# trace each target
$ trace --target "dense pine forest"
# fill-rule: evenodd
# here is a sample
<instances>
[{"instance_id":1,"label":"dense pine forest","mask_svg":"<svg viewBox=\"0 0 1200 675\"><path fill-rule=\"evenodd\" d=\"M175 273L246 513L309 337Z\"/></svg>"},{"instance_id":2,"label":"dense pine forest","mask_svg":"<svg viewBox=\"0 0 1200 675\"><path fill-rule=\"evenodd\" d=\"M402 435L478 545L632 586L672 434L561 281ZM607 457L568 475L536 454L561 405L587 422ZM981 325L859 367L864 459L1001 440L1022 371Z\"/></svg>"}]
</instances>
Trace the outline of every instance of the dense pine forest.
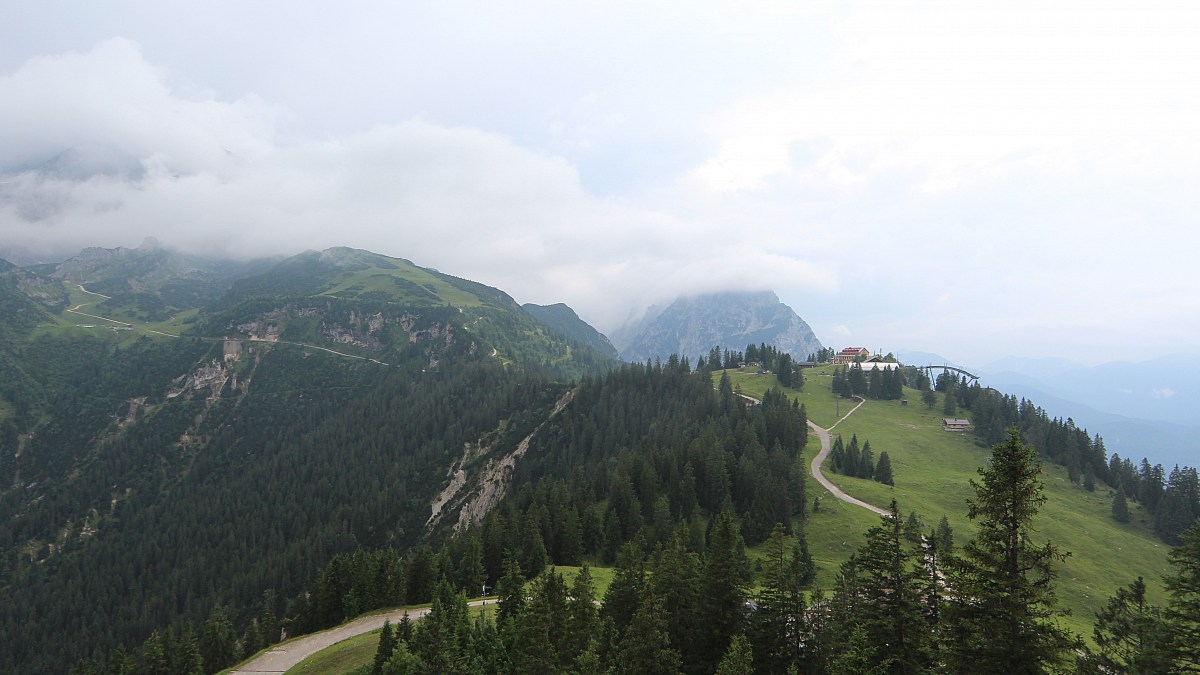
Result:
<instances>
[{"instance_id":1,"label":"dense pine forest","mask_svg":"<svg viewBox=\"0 0 1200 675\"><path fill-rule=\"evenodd\" d=\"M88 459L89 471L47 496L3 533L8 542L23 542L92 508L103 536L74 538L60 547L50 540L45 551L28 551L13 569L2 629L12 662L37 663L64 653L55 636L76 631L94 636L79 647L127 642L182 616L202 620L215 600L246 609L270 589L285 598L330 556L359 547L408 546L421 539L432 486L440 483L448 448L460 448L498 427L498 419L511 419L505 432L518 435L529 430L521 420L551 406L562 388L537 379L515 378L499 366L447 364L436 373L420 375L421 358L401 369L343 365L333 358L280 349L264 356L253 377L269 383L248 399L231 396L207 403L181 401L164 405L154 425L139 426L103 445ZM201 453L182 446L172 452L195 454L166 461L162 448L186 433L203 405L212 405L196 434L210 436ZM69 443L73 428L63 428L60 435L44 434L44 443Z\"/></svg>"},{"instance_id":2,"label":"dense pine forest","mask_svg":"<svg viewBox=\"0 0 1200 675\"><path fill-rule=\"evenodd\" d=\"M136 288L97 272L74 285L58 277L63 268L0 268L0 390L0 621L0 669L6 672L213 673L283 638L318 630L378 608L433 602L431 616L386 630L372 672L915 672L967 672L983 661L1030 673L1043 668L1138 672L1187 663L1195 516L1200 513L1195 469L1135 464L1105 451L1102 439L1035 406L946 373L931 381L919 370L839 368L825 382L806 382L806 365L766 344L712 350L692 364L680 357L621 366L574 338L591 335L566 313L543 325L500 291L366 252L336 249L291 258L268 271L209 269L185 282L163 271L171 257L88 254L123 274L144 274ZM806 411L796 396L816 391L892 403L913 393L946 416L970 416L975 444L996 449L966 510L979 529L952 536L947 520L928 530L901 499L820 589L806 535L814 497L805 493L809 449ZM1065 553L1051 544L1001 550L1002 539L1023 540L1040 504L1040 461L1059 464L1079 491L1110 491L1113 521L1126 522L1134 508L1176 552L1167 603L1151 607L1143 580L1133 579L1104 608L1088 645L1056 624L1055 570ZM845 476L904 486L892 468L887 435L837 437L826 467ZM610 567L615 580L602 595L583 573L568 581L547 570L550 565ZM486 589L501 596L496 621L469 619L464 598ZM1006 602L991 603L999 559L1021 559L1024 574L1007 578ZM992 510L1019 506L1023 515L1006 536L987 530ZM729 377L741 365L770 385L750 399ZM1026 504L996 504L996 481L1020 481ZM114 315L118 319L68 317L67 306ZM991 622L1004 613L1022 629L1005 634Z\"/></svg>"},{"instance_id":3,"label":"dense pine forest","mask_svg":"<svg viewBox=\"0 0 1200 675\"><path fill-rule=\"evenodd\" d=\"M283 623L291 634L325 628L377 608L432 601L434 610L418 622L385 627L375 664L364 673L593 672L978 672L982 663L997 671L1143 672L1130 663L1184 664L1195 657L1188 608L1196 599L1196 530L1183 536L1190 545L1172 555L1177 571L1167 582L1178 589L1165 609L1147 607L1135 583L1112 599L1097 623L1093 650L1060 626L1053 580L1065 553L1050 543L1034 544L1032 524L1042 502L1040 457L1014 427L994 449L967 509L977 528L957 549L938 530L926 532L903 519L898 504L867 533L864 545L839 569L832 589L813 588L813 563L804 536L805 497L788 486L801 485L805 413L778 390L752 406L723 380L715 391L708 371L692 372L685 359L635 365L581 380L573 401L538 433L514 484L521 487L484 519L406 554L392 548L339 555L321 569L284 615L252 613L244 629L236 630L223 607L213 610L199 639L186 625L155 636L144 647L80 666L78 672L147 672L165 640L188 663L193 652L215 654L200 661L210 672L265 644L263 626ZM465 599L485 586L495 589L501 605L495 620L470 618ZM590 583L586 560L615 567L614 581L601 599ZM547 567L582 563L585 570L570 584ZM752 544L762 549L756 563L745 552ZM203 638L223 634L220 650Z\"/></svg>"},{"instance_id":4,"label":"dense pine forest","mask_svg":"<svg viewBox=\"0 0 1200 675\"><path fill-rule=\"evenodd\" d=\"M268 597L274 614L289 616L288 603L319 568L340 553L391 546L406 550L426 537L429 505L466 447L510 450L550 415L575 374L608 368L606 358L544 330L499 291L360 252L339 251L330 256L303 256L293 264L334 281L379 270L426 280L419 299L344 290L340 296L254 295L255 279L236 286L171 338L123 332L55 326L56 317L22 288L64 286L56 279L11 268L0 285L0 299L15 321L2 323L0 430L0 583L6 598L0 609L0 672L64 672L76 661L144 640L157 628L193 623L198 629L215 607L229 607L229 620L242 626ZM90 312L137 311L135 295L83 296ZM459 301L463 308L442 304L435 290Z\"/></svg>"},{"instance_id":5,"label":"dense pine forest","mask_svg":"<svg viewBox=\"0 0 1200 675\"><path fill-rule=\"evenodd\" d=\"M726 508L710 519L707 533L697 540L683 520L668 537L652 544L642 529L618 547L612 584L599 599L586 563L571 583L544 565L552 557L527 528L495 536L503 549L495 619L469 614L467 593L492 574L487 567L498 515L484 528L459 532L436 553L427 546L404 558L390 550L337 557L320 572L300 617L314 628L348 618L368 607L429 601L432 609L422 620L383 626L374 662L357 673L766 673L1071 672L1090 673L1183 671L1199 665L1197 610L1200 605L1200 527L1191 529L1171 557L1175 572L1166 579L1172 597L1165 609L1147 605L1140 577L1110 600L1096 622L1093 650L1058 625L1054 584L1056 564L1066 555L1052 543L1034 544L1032 524L1043 501L1039 458L1014 430L996 446L967 506L977 529L959 550L943 548L938 538L907 529L896 503L867 533L864 545L840 568L831 593L811 588L812 566L802 533L789 547L782 523L771 529L757 564L749 563L735 515ZM273 615L252 623L239 643L222 608L216 609L198 641L191 627L152 636L135 654L119 650L104 663L81 664L77 673L213 672L246 644L260 645L262 625L275 626ZM532 543L534 565L524 547Z\"/></svg>"}]
</instances>

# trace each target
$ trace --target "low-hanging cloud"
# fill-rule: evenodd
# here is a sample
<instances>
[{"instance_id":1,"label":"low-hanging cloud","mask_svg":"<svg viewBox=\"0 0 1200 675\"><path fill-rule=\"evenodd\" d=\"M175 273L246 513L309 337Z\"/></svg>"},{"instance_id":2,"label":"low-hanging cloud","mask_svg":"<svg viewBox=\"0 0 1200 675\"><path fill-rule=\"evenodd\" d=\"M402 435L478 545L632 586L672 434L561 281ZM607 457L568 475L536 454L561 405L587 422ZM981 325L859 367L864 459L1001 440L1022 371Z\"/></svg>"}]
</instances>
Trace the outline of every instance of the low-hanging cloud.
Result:
<instances>
[{"instance_id":1,"label":"low-hanging cloud","mask_svg":"<svg viewBox=\"0 0 1200 675\"><path fill-rule=\"evenodd\" d=\"M0 98L10 102L0 116L0 211L5 246L63 256L85 245L134 245L151 234L167 245L199 253L249 257L344 245L366 248L497 285L524 301L572 303L599 325L612 328L633 309L682 294L733 288L768 288L771 278L785 278L789 286L828 291L836 284L828 268L731 241L722 229L586 193L574 168L564 158L532 151L496 134L410 119L324 140L283 140L277 132L278 111L254 97L227 102L189 86L173 84L165 72L146 61L135 43L117 38L86 52L34 59L0 82Z\"/></svg>"},{"instance_id":2,"label":"low-hanging cloud","mask_svg":"<svg viewBox=\"0 0 1200 675\"><path fill-rule=\"evenodd\" d=\"M209 9L99 10L69 35L56 30L55 13L31 8L30 19L44 32L11 30L0 53L0 249L59 259L86 245L136 245L146 234L192 251L249 256L344 244L371 249L504 288L522 302L567 302L603 330L649 304L707 290L774 290L827 340L940 352L960 363L1012 353L1105 360L1141 351L1194 351L1200 322L1193 251L1200 245L1195 184L1200 175L1197 10L1168 0L1121 1L1080 10L1078 3L985 1L959 4L892 2L716 4L635 13L629 3L574 7L548 2L517 15L509 8L420 8L371 2L333 15L292 11L280 2ZM184 39L193 23L227 47L218 53Z\"/></svg>"}]
</instances>

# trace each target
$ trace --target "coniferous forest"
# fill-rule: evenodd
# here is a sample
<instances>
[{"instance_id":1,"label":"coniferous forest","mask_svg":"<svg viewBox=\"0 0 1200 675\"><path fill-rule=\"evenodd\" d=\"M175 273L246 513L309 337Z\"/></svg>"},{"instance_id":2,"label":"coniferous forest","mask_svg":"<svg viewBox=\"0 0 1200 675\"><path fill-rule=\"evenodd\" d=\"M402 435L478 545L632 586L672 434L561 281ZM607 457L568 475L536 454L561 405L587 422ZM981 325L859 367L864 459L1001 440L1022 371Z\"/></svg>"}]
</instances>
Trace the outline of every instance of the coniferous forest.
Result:
<instances>
[{"instance_id":1,"label":"coniferous forest","mask_svg":"<svg viewBox=\"0 0 1200 675\"><path fill-rule=\"evenodd\" d=\"M53 280L12 268L0 280L0 304L15 319L0 326L0 548L0 645L4 672L214 673L284 638L324 629L378 608L433 603L429 616L385 629L371 672L975 672L987 670L1125 672L1183 669L1195 659L1197 473L1108 456L1101 439L1036 407L946 373L932 381L913 368L864 371L856 364L832 372L833 393L894 402L911 386L950 415L970 416L975 442L993 450L964 509L974 529L953 534L946 518L932 531L896 502L822 589L808 544L807 462L812 459L805 408L787 392L813 392L800 363L765 343L688 358L619 365L571 337L578 327L540 325L500 291L371 254L341 249L303 255L202 297L207 305L157 337L51 328L55 317L10 281L53 287ZM1031 537L1042 498L1042 461L1061 465L1080 491L1112 490L1112 520L1149 513L1155 533L1176 549L1165 603L1151 604L1143 579L1133 579L1104 606L1088 642L1062 628L1055 589L1057 570L1069 552ZM887 435L835 437L827 469L904 490L905 474L893 468ZM95 311L145 313L148 301L117 286ZM737 389L726 370L745 365L773 383L754 399ZM602 594L585 571L568 581L549 570L551 565L609 567L614 580ZM485 589L500 597L496 618L471 619L465 600Z\"/></svg>"},{"instance_id":2,"label":"coniferous forest","mask_svg":"<svg viewBox=\"0 0 1200 675\"><path fill-rule=\"evenodd\" d=\"M224 635L224 650L206 644L188 625L155 634L145 645L79 667L79 673L116 671L115 659L137 672L157 672L146 665L169 642L188 664L194 640L208 672L235 661L235 655L265 644L263 626L284 625L290 634L320 630L379 607L432 602L431 613L418 621L384 628L375 663L363 673L596 672L957 672L1146 672L1128 664L1151 663L1182 667L1196 657L1193 607L1199 602L1195 529L1173 556L1172 596L1166 608L1147 607L1135 584L1112 599L1096 626L1095 649L1084 649L1082 638L1061 628L1055 592L1056 566L1068 554L1050 542L1034 544L1033 521L1042 503L1041 457L1012 428L973 483L976 497L966 505L975 528L956 551L934 533L911 532L897 504L867 532L864 545L838 570L832 590L812 588L813 564L804 536L805 495L787 490L788 478L804 456L804 413L775 390L753 406L724 386L710 388L711 377L674 358L666 364L636 364L580 381L573 401L544 428L514 484L520 487L484 520L404 554L392 547L341 554L320 569L281 617L264 598L243 629L236 629L221 606L211 611L201 636ZM470 617L466 599L484 585L494 589L500 604L495 619ZM613 582L601 598L591 583L585 560L615 566ZM547 566L582 564L585 569L569 584ZM765 554L756 565L745 555L747 545L759 545Z\"/></svg>"}]
</instances>

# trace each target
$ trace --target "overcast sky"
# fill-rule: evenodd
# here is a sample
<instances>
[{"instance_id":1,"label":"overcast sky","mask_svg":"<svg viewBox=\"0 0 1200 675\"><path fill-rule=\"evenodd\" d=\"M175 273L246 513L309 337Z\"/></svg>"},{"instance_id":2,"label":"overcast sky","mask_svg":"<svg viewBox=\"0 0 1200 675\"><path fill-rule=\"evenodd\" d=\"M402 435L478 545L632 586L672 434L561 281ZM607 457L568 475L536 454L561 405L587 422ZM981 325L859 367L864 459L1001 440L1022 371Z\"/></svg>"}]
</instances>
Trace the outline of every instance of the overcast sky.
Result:
<instances>
[{"instance_id":1,"label":"overcast sky","mask_svg":"<svg viewBox=\"0 0 1200 675\"><path fill-rule=\"evenodd\" d=\"M9 2L0 12L0 250L59 258L84 246L137 246L146 235L190 251L246 257L344 245L365 248L501 287L521 302L566 302L601 330L610 331L643 307L683 294L726 289L772 289L810 323L826 346L937 352L964 364L1006 356L1066 356L1087 364L1198 350L1200 338L1200 6L1193 2L901 2L520 2L352 2L329 5L289 2L40 2Z\"/></svg>"}]
</instances>

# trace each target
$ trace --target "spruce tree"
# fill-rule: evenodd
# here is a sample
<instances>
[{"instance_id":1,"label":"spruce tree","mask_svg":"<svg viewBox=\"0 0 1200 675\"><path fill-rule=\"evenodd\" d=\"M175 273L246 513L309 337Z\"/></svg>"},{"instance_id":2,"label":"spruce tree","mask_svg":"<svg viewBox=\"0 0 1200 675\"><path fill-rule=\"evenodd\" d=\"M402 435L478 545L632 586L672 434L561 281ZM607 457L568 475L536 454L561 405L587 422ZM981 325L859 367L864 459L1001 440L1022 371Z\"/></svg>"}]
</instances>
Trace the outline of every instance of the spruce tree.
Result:
<instances>
[{"instance_id":1,"label":"spruce tree","mask_svg":"<svg viewBox=\"0 0 1200 675\"><path fill-rule=\"evenodd\" d=\"M443 577L438 582L429 612L417 626L411 645L413 653L419 657L435 672L449 672L465 659L471 627L469 611L465 595L454 589L451 583Z\"/></svg>"},{"instance_id":2,"label":"spruce tree","mask_svg":"<svg viewBox=\"0 0 1200 675\"><path fill-rule=\"evenodd\" d=\"M372 671L372 675L382 675L384 665L391 657L396 647L397 641L394 630L389 620L386 620L381 630L380 637L373 663Z\"/></svg>"},{"instance_id":3,"label":"spruce tree","mask_svg":"<svg viewBox=\"0 0 1200 675\"><path fill-rule=\"evenodd\" d=\"M930 631L924 619L924 607L922 602L923 576L919 571L917 550L907 541L906 527L901 520L897 505L893 499L888 515L883 516L880 524L868 529L864 546L857 553L857 573L861 589L858 606L852 615L856 624L865 630L874 648L871 661L891 673L919 673L930 665Z\"/></svg>"},{"instance_id":4,"label":"spruce tree","mask_svg":"<svg viewBox=\"0 0 1200 675\"><path fill-rule=\"evenodd\" d=\"M1113 518L1118 522L1123 523L1128 523L1130 519L1130 514L1126 498L1123 490L1118 488L1115 493L1111 509Z\"/></svg>"},{"instance_id":5,"label":"spruce tree","mask_svg":"<svg viewBox=\"0 0 1200 675\"><path fill-rule=\"evenodd\" d=\"M262 635L265 645L269 646L277 643L280 639L280 631L276 606L276 595L274 589L269 589L263 592L262 601L262 611L260 621L262 628Z\"/></svg>"},{"instance_id":6,"label":"spruce tree","mask_svg":"<svg viewBox=\"0 0 1200 675\"><path fill-rule=\"evenodd\" d=\"M661 673L667 675L680 672L682 660L679 652L671 646L666 624L666 618L662 599L651 591L643 596L639 605L617 647L617 672L632 673Z\"/></svg>"},{"instance_id":7,"label":"spruce tree","mask_svg":"<svg viewBox=\"0 0 1200 675\"><path fill-rule=\"evenodd\" d=\"M750 643L745 635L739 634L732 639L728 649L716 668L716 675L751 675L754 671L754 661ZM771 672L783 672L781 671L767 671Z\"/></svg>"},{"instance_id":8,"label":"spruce tree","mask_svg":"<svg viewBox=\"0 0 1200 675\"><path fill-rule=\"evenodd\" d=\"M1183 544L1169 552L1169 560L1175 569L1174 574L1167 576L1164 580L1170 599L1165 613L1170 641L1170 650L1174 666L1179 671L1200 672L1200 521L1196 521L1180 538Z\"/></svg>"},{"instance_id":9,"label":"spruce tree","mask_svg":"<svg viewBox=\"0 0 1200 675\"><path fill-rule=\"evenodd\" d=\"M499 604L497 610L497 624L502 630L519 615L525 603L524 587L525 580L521 573L519 562L511 555L505 559L505 571L498 584L496 590Z\"/></svg>"},{"instance_id":10,"label":"spruce tree","mask_svg":"<svg viewBox=\"0 0 1200 675\"><path fill-rule=\"evenodd\" d=\"M928 409L932 409L936 403L936 395L932 389L927 388L922 391L922 402L926 405Z\"/></svg>"},{"instance_id":11,"label":"spruce tree","mask_svg":"<svg viewBox=\"0 0 1200 675\"><path fill-rule=\"evenodd\" d=\"M864 442L861 452L859 466L858 477L866 479L874 478L875 462L869 439Z\"/></svg>"},{"instance_id":12,"label":"spruce tree","mask_svg":"<svg viewBox=\"0 0 1200 675\"><path fill-rule=\"evenodd\" d=\"M833 470L846 475L848 463L842 438L839 434L833 441L829 456L831 467Z\"/></svg>"},{"instance_id":13,"label":"spruce tree","mask_svg":"<svg viewBox=\"0 0 1200 675\"><path fill-rule=\"evenodd\" d=\"M889 455L886 451L882 451L875 468L874 475L875 480L883 484L894 486L894 482L892 468Z\"/></svg>"},{"instance_id":14,"label":"spruce tree","mask_svg":"<svg viewBox=\"0 0 1200 675\"><path fill-rule=\"evenodd\" d=\"M903 527L903 532L905 539L913 543L919 543L921 538L921 521L919 516L916 511L911 511Z\"/></svg>"},{"instance_id":15,"label":"spruce tree","mask_svg":"<svg viewBox=\"0 0 1200 675\"><path fill-rule=\"evenodd\" d=\"M756 597L756 606L750 621L750 632L752 636L756 662L762 670L769 672L783 672L793 661L796 655L791 651L790 627L796 626L803 618L803 604L799 581L794 574L795 568L790 564L783 525L776 523L764 547L765 556L762 562L762 587ZM730 650L735 649L731 643Z\"/></svg>"},{"instance_id":16,"label":"spruce tree","mask_svg":"<svg viewBox=\"0 0 1200 675\"><path fill-rule=\"evenodd\" d=\"M1171 669L1164 649L1166 645L1162 639L1164 627L1160 610L1147 602L1145 582L1139 577L1132 583L1117 592L1098 613L1093 635L1100 653L1093 659L1101 672L1126 673L1148 673L1167 672Z\"/></svg>"},{"instance_id":17,"label":"spruce tree","mask_svg":"<svg viewBox=\"0 0 1200 675\"><path fill-rule=\"evenodd\" d=\"M950 628L945 642L948 668L954 672L1038 673L1060 664L1081 641L1058 625L1053 581L1055 576L1054 563L1062 561L1067 555L1050 542L1036 547L1031 541L1033 520L1045 498L1042 493L1040 461L1032 448L1023 444L1016 429L1010 429L1007 440L993 448L990 465L980 469L981 482L971 481L976 496L968 501L968 516L978 524L974 538L963 546L960 555L948 562L949 600L943 614L943 624Z\"/></svg>"},{"instance_id":18,"label":"spruce tree","mask_svg":"<svg viewBox=\"0 0 1200 675\"><path fill-rule=\"evenodd\" d=\"M852 439L846 447L845 452L844 475L857 477L860 473L861 454L856 435L852 435Z\"/></svg>"},{"instance_id":19,"label":"spruce tree","mask_svg":"<svg viewBox=\"0 0 1200 675\"><path fill-rule=\"evenodd\" d=\"M587 650L590 643L599 636L599 616L595 601L595 592L591 578L590 567L585 562L572 583L568 599L564 640L560 652L561 657L576 660Z\"/></svg>"},{"instance_id":20,"label":"spruce tree","mask_svg":"<svg viewBox=\"0 0 1200 675\"><path fill-rule=\"evenodd\" d=\"M701 583L701 594L706 600L706 609L703 618L705 660L710 663L716 663L724 653L733 635L742 632L745 618L745 607L746 595L744 578L746 565L741 538L732 516L728 511L722 511L717 517L706 552Z\"/></svg>"},{"instance_id":21,"label":"spruce tree","mask_svg":"<svg viewBox=\"0 0 1200 675\"><path fill-rule=\"evenodd\" d=\"M643 595L646 585L644 556L641 544L643 540L640 535L633 540L622 545L617 555L617 561L613 579L605 595L600 611L603 618L611 622L618 636L623 634L637 610L639 598Z\"/></svg>"},{"instance_id":22,"label":"spruce tree","mask_svg":"<svg viewBox=\"0 0 1200 675\"><path fill-rule=\"evenodd\" d=\"M943 515L937 527L934 537L937 542L937 550L943 555L948 555L952 553L954 548L953 531L945 514Z\"/></svg>"},{"instance_id":23,"label":"spruce tree","mask_svg":"<svg viewBox=\"0 0 1200 675\"><path fill-rule=\"evenodd\" d=\"M689 533L686 524L680 523L666 547L655 552L648 577L648 584L657 596L669 600L664 609L668 634L672 645L683 654L685 670L692 671L703 669L704 665L700 660L702 636L699 630L705 610L699 585L700 579L700 561L698 555L688 550Z\"/></svg>"},{"instance_id":24,"label":"spruce tree","mask_svg":"<svg viewBox=\"0 0 1200 675\"><path fill-rule=\"evenodd\" d=\"M199 651L197 640L192 623L188 620L177 644L174 657L175 662L172 668L173 672L179 675L202 675L204 671L203 661Z\"/></svg>"},{"instance_id":25,"label":"spruce tree","mask_svg":"<svg viewBox=\"0 0 1200 675\"><path fill-rule=\"evenodd\" d=\"M204 664L207 673L215 673L236 662L238 656L237 649L237 639L232 623L224 606L216 605L205 623L199 647Z\"/></svg>"},{"instance_id":26,"label":"spruce tree","mask_svg":"<svg viewBox=\"0 0 1200 675\"><path fill-rule=\"evenodd\" d=\"M807 587L813 582L815 575L815 563L809 551L804 527L802 526L796 530L796 540L793 545L791 565L793 569L793 574L800 587Z\"/></svg>"},{"instance_id":27,"label":"spruce tree","mask_svg":"<svg viewBox=\"0 0 1200 675\"><path fill-rule=\"evenodd\" d=\"M170 669L164 640L158 631L154 631L142 646L141 651L142 672L152 675L169 675Z\"/></svg>"}]
</instances>

